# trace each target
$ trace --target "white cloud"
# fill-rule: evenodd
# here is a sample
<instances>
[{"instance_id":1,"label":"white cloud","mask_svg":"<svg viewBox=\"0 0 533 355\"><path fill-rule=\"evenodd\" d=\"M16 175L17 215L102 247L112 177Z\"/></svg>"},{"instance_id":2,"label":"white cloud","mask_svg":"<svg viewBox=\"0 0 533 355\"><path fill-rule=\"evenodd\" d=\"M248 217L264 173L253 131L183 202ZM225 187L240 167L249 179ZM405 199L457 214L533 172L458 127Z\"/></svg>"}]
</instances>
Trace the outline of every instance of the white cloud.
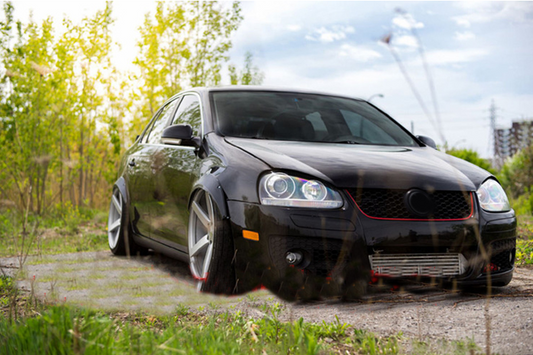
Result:
<instances>
[{"instance_id":1,"label":"white cloud","mask_svg":"<svg viewBox=\"0 0 533 355\"><path fill-rule=\"evenodd\" d=\"M288 24L287 29L292 32L296 32L301 30L301 26L299 25L289 25Z\"/></svg>"},{"instance_id":2,"label":"white cloud","mask_svg":"<svg viewBox=\"0 0 533 355\"><path fill-rule=\"evenodd\" d=\"M457 25L467 28L469 28L471 25L470 21L463 17L455 17L453 18Z\"/></svg>"},{"instance_id":3,"label":"white cloud","mask_svg":"<svg viewBox=\"0 0 533 355\"><path fill-rule=\"evenodd\" d=\"M469 40L474 39L476 38L475 34L469 31L465 31L463 32L455 32L454 38L457 40L461 41L465 41Z\"/></svg>"},{"instance_id":4,"label":"white cloud","mask_svg":"<svg viewBox=\"0 0 533 355\"><path fill-rule=\"evenodd\" d=\"M471 23L484 23L498 20L502 20L514 22L521 22L530 21L533 16L533 2L461 2L456 4L467 11L467 14L451 18L460 26L469 27Z\"/></svg>"},{"instance_id":5,"label":"white cloud","mask_svg":"<svg viewBox=\"0 0 533 355\"><path fill-rule=\"evenodd\" d=\"M350 26L334 26L330 29L323 27L317 29L311 34L305 36L305 39L313 41L319 41L323 43L327 43L339 40L345 39L347 34L355 32L354 28Z\"/></svg>"},{"instance_id":6,"label":"white cloud","mask_svg":"<svg viewBox=\"0 0 533 355\"><path fill-rule=\"evenodd\" d=\"M416 29L420 29L424 27L424 25L422 22L418 22L409 14L399 14L394 17L392 21L394 25L400 28L405 29L410 29L414 28Z\"/></svg>"},{"instance_id":7,"label":"white cloud","mask_svg":"<svg viewBox=\"0 0 533 355\"><path fill-rule=\"evenodd\" d=\"M381 54L373 50L363 47L346 44L343 44L340 49L339 55L352 59L359 62L365 62L382 57Z\"/></svg>"},{"instance_id":8,"label":"white cloud","mask_svg":"<svg viewBox=\"0 0 533 355\"><path fill-rule=\"evenodd\" d=\"M407 35L403 35L398 37L393 37L393 43L400 46L404 46L409 47L416 48L418 45L417 39L413 36Z\"/></svg>"},{"instance_id":9,"label":"white cloud","mask_svg":"<svg viewBox=\"0 0 533 355\"><path fill-rule=\"evenodd\" d=\"M439 65L458 64L475 61L487 55L488 51L480 49L469 49L465 50L438 50L432 51L427 54L428 61L430 65Z\"/></svg>"},{"instance_id":10,"label":"white cloud","mask_svg":"<svg viewBox=\"0 0 533 355\"><path fill-rule=\"evenodd\" d=\"M345 32L348 33L355 33L355 29L351 26L346 26L345 28Z\"/></svg>"}]
</instances>

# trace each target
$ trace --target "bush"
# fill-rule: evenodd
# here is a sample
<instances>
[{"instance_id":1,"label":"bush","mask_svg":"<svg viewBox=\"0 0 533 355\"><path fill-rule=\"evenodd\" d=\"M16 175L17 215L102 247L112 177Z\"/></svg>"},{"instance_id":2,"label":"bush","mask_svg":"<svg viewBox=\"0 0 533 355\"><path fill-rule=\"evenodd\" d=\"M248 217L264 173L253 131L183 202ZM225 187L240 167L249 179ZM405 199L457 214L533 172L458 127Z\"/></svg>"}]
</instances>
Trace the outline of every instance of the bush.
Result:
<instances>
[{"instance_id":1,"label":"bush","mask_svg":"<svg viewBox=\"0 0 533 355\"><path fill-rule=\"evenodd\" d=\"M482 168L488 171L493 174L496 174L490 163L489 160L481 158L478 153L472 150L468 149L452 149L445 152L451 155L469 162Z\"/></svg>"},{"instance_id":2,"label":"bush","mask_svg":"<svg viewBox=\"0 0 533 355\"><path fill-rule=\"evenodd\" d=\"M533 211L533 145L532 145L522 150L506 161L498 177L503 186L511 198L511 203L518 214L531 214Z\"/></svg>"}]
</instances>

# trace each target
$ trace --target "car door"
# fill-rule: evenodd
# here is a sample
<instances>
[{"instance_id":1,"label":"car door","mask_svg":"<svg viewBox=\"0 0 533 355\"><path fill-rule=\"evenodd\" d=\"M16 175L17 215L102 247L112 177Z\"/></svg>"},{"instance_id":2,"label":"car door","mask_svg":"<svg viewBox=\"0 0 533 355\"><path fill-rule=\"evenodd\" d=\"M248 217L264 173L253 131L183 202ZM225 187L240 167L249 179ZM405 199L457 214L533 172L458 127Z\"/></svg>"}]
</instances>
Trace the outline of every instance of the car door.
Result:
<instances>
[{"instance_id":1,"label":"car door","mask_svg":"<svg viewBox=\"0 0 533 355\"><path fill-rule=\"evenodd\" d=\"M144 192L153 181L152 181L148 157L148 147L145 143L148 135L159 116L160 110L154 116L141 136L135 145L134 149L128 157L127 166L128 185L129 189L130 204L132 211L130 215L133 231L137 234L148 238L150 234L150 217L147 197Z\"/></svg>"},{"instance_id":2,"label":"car door","mask_svg":"<svg viewBox=\"0 0 533 355\"><path fill-rule=\"evenodd\" d=\"M159 155L156 192L157 200L154 200L153 209L152 235L170 246L183 251L187 251L188 199L191 192L194 170L198 159L195 147L172 145L166 145L159 148ZM201 136L201 106L199 97L192 94L183 96L171 124L190 124L193 128L193 135L197 137Z\"/></svg>"},{"instance_id":3,"label":"car door","mask_svg":"<svg viewBox=\"0 0 533 355\"><path fill-rule=\"evenodd\" d=\"M159 141L162 131L167 124L177 105L178 100L173 100L162 107L156 114L140 139L137 150L130 156L128 162L130 193L131 205L133 209L133 214L132 225L135 232L143 236L151 238L152 223L151 206L154 198L153 194L156 182L154 178L153 160L157 155Z\"/></svg>"}]
</instances>

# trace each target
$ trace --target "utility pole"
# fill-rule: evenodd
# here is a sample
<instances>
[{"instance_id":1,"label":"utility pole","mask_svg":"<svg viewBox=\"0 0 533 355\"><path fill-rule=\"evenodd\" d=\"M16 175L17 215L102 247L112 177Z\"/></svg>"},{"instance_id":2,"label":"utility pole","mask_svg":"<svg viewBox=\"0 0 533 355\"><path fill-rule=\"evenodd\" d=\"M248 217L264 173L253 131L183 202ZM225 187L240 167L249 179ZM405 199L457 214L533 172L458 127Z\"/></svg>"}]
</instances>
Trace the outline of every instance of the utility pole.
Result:
<instances>
[{"instance_id":1,"label":"utility pole","mask_svg":"<svg viewBox=\"0 0 533 355\"><path fill-rule=\"evenodd\" d=\"M501 150L499 146L499 142L496 128L497 112L497 107L495 103L494 99L491 100L491 105L489 110L490 114L490 134L491 140L493 144L493 160L496 167L499 168L501 167L502 159L500 152Z\"/></svg>"},{"instance_id":2,"label":"utility pole","mask_svg":"<svg viewBox=\"0 0 533 355\"><path fill-rule=\"evenodd\" d=\"M411 121L411 133L414 135L415 134L414 129L414 121Z\"/></svg>"}]
</instances>

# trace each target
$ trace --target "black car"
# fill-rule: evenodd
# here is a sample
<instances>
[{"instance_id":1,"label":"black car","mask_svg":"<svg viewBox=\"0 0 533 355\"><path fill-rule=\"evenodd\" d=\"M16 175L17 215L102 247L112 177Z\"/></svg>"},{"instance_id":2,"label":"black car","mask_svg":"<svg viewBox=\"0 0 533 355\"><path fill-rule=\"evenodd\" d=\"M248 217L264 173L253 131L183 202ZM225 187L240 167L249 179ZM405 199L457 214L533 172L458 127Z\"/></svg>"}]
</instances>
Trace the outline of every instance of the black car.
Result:
<instances>
[{"instance_id":1,"label":"black car","mask_svg":"<svg viewBox=\"0 0 533 355\"><path fill-rule=\"evenodd\" d=\"M230 294L245 292L263 286L288 299L360 295L373 277L402 278L431 278L460 285L507 285L513 277L517 222L504 191L494 176L481 168L438 151L430 138L413 135L386 114L364 100L327 94L259 87L192 88L169 99L158 111L122 159L110 206L108 233L111 252L120 255L142 253L150 249L187 261L201 291Z\"/></svg>"}]
</instances>

